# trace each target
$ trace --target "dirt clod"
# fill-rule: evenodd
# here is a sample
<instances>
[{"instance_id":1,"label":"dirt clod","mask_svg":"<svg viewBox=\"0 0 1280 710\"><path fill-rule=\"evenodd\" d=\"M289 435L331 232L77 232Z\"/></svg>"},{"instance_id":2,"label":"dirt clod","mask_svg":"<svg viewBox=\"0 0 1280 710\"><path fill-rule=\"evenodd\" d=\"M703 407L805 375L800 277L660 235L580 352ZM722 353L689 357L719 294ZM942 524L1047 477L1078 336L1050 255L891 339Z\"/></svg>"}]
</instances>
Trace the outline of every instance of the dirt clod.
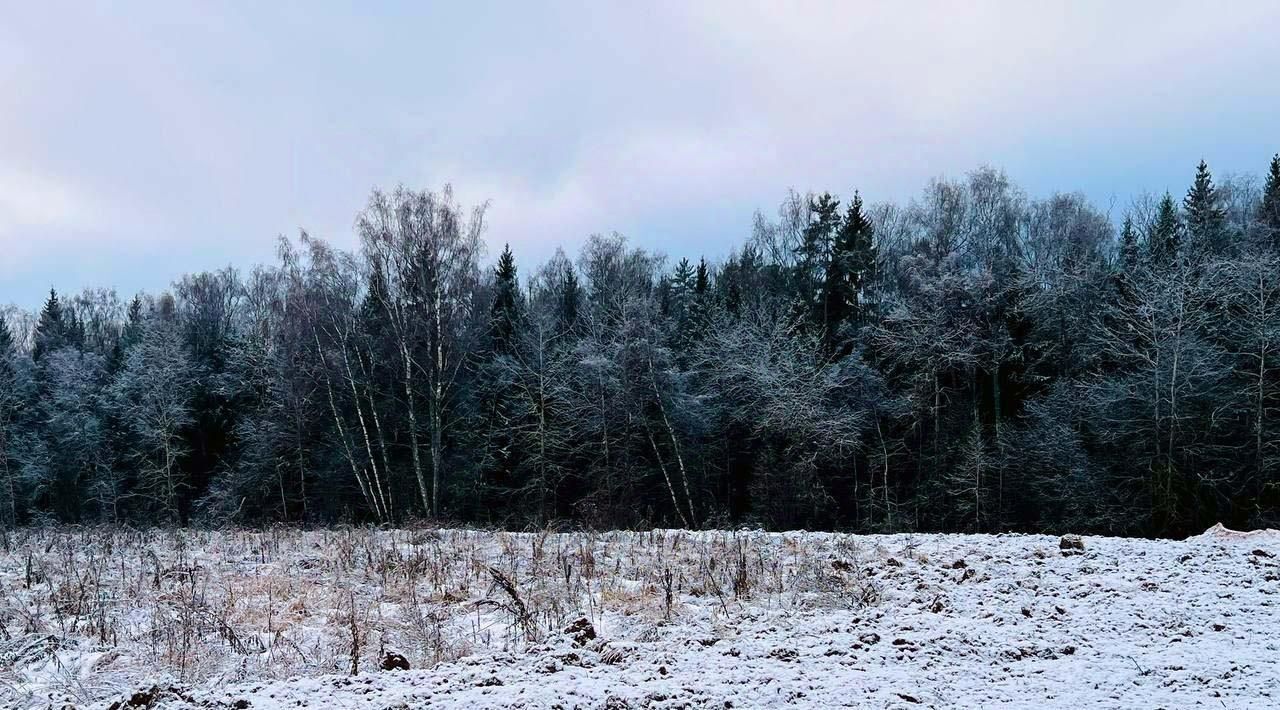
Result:
<instances>
[{"instance_id":1,"label":"dirt clod","mask_svg":"<svg viewBox=\"0 0 1280 710\"><path fill-rule=\"evenodd\" d=\"M402 655L394 653L386 653L381 660L380 666L384 671L399 670L410 670L410 665L407 659Z\"/></svg>"},{"instance_id":2,"label":"dirt clod","mask_svg":"<svg viewBox=\"0 0 1280 710\"><path fill-rule=\"evenodd\" d=\"M575 646L585 646L589 641L593 640L597 637L594 627L590 621L584 617L582 617L570 624L563 632L572 639Z\"/></svg>"}]
</instances>

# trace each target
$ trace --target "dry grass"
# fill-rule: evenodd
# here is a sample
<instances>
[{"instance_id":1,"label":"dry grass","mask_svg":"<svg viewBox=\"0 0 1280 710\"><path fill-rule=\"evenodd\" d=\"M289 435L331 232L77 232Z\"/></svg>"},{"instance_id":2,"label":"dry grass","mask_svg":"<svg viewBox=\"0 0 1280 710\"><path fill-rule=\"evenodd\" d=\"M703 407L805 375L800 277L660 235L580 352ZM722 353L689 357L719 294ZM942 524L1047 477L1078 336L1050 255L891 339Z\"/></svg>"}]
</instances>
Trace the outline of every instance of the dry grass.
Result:
<instances>
[{"instance_id":1,"label":"dry grass","mask_svg":"<svg viewBox=\"0 0 1280 710\"><path fill-rule=\"evenodd\" d=\"M742 615L797 608L856 607L877 603L880 589L862 570L885 553L861 548L852 537L771 535L753 532L511 533L462 530L341 528L313 531L281 528L263 531L129 530L98 528L23 529L6 535L0 555L0 698L58 697L85 703L155 678L189 682L354 672L374 668L385 651L403 654L416 669L486 649L517 649L560 631L581 616L619 638L656 633L675 616L704 613L709 626Z\"/></svg>"}]
</instances>

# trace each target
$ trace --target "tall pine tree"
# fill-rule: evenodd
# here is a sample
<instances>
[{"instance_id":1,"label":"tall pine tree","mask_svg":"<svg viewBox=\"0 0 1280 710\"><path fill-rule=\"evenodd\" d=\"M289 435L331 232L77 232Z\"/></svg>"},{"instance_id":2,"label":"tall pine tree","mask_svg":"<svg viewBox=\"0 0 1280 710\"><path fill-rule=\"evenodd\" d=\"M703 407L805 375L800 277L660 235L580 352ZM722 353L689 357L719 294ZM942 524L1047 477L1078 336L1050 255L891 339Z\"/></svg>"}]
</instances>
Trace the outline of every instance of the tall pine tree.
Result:
<instances>
[{"instance_id":1,"label":"tall pine tree","mask_svg":"<svg viewBox=\"0 0 1280 710\"><path fill-rule=\"evenodd\" d=\"M1225 210L1223 209L1218 191L1213 183L1212 176L1205 161L1201 160L1197 167L1196 176L1183 201L1187 234L1189 242L1187 255L1190 260L1198 261L1224 254L1228 251L1230 244Z\"/></svg>"},{"instance_id":2,"label":"tall pine tree","mask_svg":"<svg viewBox=\"0 0 1280 710\"><path fill-rule=\"evenodd\" d=\"M520 313L521 297L516 266L509 245L504 245L504 249L495 268L494 296L490 312L490 323L491 345L496 354L509 354L514 350Z\"/></svg>"},{"instance_id":3,"label":"tall pine tree","mask_svg":"<svg viewBox=\"0 0 1280 710\"><path fill-rule=\"evenodd\" d=\"M559 329L561 333L569 333L576 330L578 322L578 310L581 294L581 290L576 275L571 267L565 271L563 280L560 286L558 309L557 313Z\"/></svg>"},{"instance_id":4,"label":"tall pine tree","mask_svg":"<svg viewBox=\"0 0 1280 710\"><path fill-rule=\"evenodd\" d=\"M40 313L35 332L34 344L32 356L35 361L39 362L48 354L61 348L68 344L68 324L59 298L56 290L51 288L47 299Z\"/></svg>"},{"instance_id":5,"label":"tall pine tree","mask_svg":"<svg viewBox=\"0 0 1280 710\"><path fill-rule=\"evenodd\" d=\"M827 333L827 301L824 288L827 282L835 235L840 226L839 201L828 192L809 201L810 220L803 230L801 243L797 249L796 284L799 300L812 325L821 333Z\"/></svg>"},{"instance_id":6,"label":"tall pine tree","mask_svg":"<svg viewBox=\"0 0 1280 710\"><path fill-rule=\"evenodd\" d=\"M865 323L867 304L865 294L876 274L876 247L874 241L875 227L863 210L863 200L857 190L848 208L837 241L837 252L843 262L844 279L843 287L848 309L847 317L857 324Z\"/></svg>"},{"instance_id":7,"label":"tall pine tree","mask_svg":"<svg viewBox=\"0 0 1280 710\"><path fill-rule=\"evenodd\" d=\"M1258 218L1266 232L1270 246L1274 249L1280 250L1280 154L1276 154L1271 161L1260 205Z\"/></svg>"},{"instance_id":8,"label":"tall pine tree","mask_svg":"<svg viewBox=\"0 0 1280 710\"><path fill-rule=\"evenodd\" d=\"M523 458L516 436L523 415L516 386L511 375L516 369L521 303L516 264L507 244L494 269L494 290L489 316L489 351L485 356L475 383L481 420L480 424L482 435L480 469L482 488L498 498L482 498L486 508L493 510L502 508L502 495L518 483L516 475Z\"/></svg>"},{"instance_id":9,"label":"tall pine tree","mask_svg":"<svg viewBox=\"0 0 1280 710\"><path fill-rule=\"evenodd\" d=\"M15 479L15 467L10 460L10 450L12 442L12 434L18 407L18 394L14 359L16 355L16 346L5 317L0 316L0 522L4 523L4 527L15 524L18 517L17 485Z\"/></svg>"},{"instance_id":10,"label":"tall pine tree","mask_svg":"<svg viewBox=\"0 0 1280 710\"><path fill-rule=\"evenodd\" d=\"M1177 208L1171 195L1166 193L1159 204L1155 221L1148 236L1148 246L1153 267L1169 267L1178 260L1181 250L1181 235L1182 227Z\"/></svg>"},{"instance_id":11,"label":"tall pine tree","mask_svg":"<svg viewBox=\"0 0 1280 710\"><path fill-rule=\"evenodd\" d=\"M1126 215L1123 224L1120 236L1120 267L1122 271L1131 275L1138 266L1139 256L1137 235L1131 216Z\"/></svg>"}]
</instances>

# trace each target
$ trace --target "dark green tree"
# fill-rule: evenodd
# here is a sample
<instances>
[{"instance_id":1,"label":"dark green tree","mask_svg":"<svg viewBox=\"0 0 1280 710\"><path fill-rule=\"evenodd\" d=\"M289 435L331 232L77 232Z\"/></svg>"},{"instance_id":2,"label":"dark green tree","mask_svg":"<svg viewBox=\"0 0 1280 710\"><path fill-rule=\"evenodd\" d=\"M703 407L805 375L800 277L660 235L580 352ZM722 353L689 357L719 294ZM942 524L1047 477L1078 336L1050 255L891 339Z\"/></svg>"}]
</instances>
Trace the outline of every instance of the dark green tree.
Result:
<instances>
[{"instance_id":1,"label":"dark green tree","mask_svg":"<svg viewBox=\"0 0 1280 710\"><path fill-rule=\"evenodd\" d=\"M1138 238L1131 216L1126 215L1120 235L1120 270L1126 273L1132 273L1137 268L1139 260L1139 253Z\"/></svg>"},{"instance_id":2,"label":"dark green tree","mask_svg":"<svg viewBox=\"0 0 1280 710\"><path fill-rule=\"evenodd\" d=\"M694 290L695 294L700 296L706 294L709 289L709 271L705 258L700 258L696 272Z\"/></svg>"},{"instance_id":3,"label":"dark green tree","mask_svg":"<svg viewBox=\"0 0 1280 710\"><path fill-rule=\"evenodd\" d=\"M518 280L517 268L509 245L505 245L494 272L495 279L493 300L490 310L490 334L493 351L500 354L509 354L514 349L521 312L521 295Z\"/></svg>"},{"instance_id":4,"label":"dark green tree","mask_svg":"<svg viewBox=\"0 0 1280 710\"><path fill-rule=\"evenodd\" d=\"M1197 261L1227 253L1230 243L1225 210L1222 206L1219 193L1213 183L1212 176L1205 161L1201 160L1197 167L1196 176L1183 201L1189 252L1187 257Z\"/></svg>"},{"instance_id":5,"label":"dark green tree","mask_svg":"<svg viewBox=\"0 0 1280 710\"><path fill-rule=\"evenodd\" d=\"M68 344L68 330L63 308L56 290L51 288L48 297L41 310L36 328L32 358L37 362L41 360L48 354Z\"/></svg>"},{"instance_id":6,"label":"dark green tree","mask_svg":"<svg viewBox=\"0 0 1280 710\"><path fill-rule=\"evenodd\" d=\"M875 277L876 261L876 249L874 241L874 226L864 212L862 198L856 190L848 207L834 244L827 283L829 333L834 335L837 329L846 322L860 324L866 320L865 305L862 297L865 289Z\"/></svg>"},{"instance_id":7,"label":"dark green tree","mask_svg":"<svg viewBox=\"0 0 1280 710\"><path fill-rule=\"evenodd\" d=\"M695 268L687 258L682 258L677 264L670 279L672 291L673 303L678 315L683 315L683 311L687 308L689 299L694 291L696 278Z\"/></svg>"},{"instance_id":8,"label":"dark green tree","mask_svg":"<svg viewBox=\"0 0 1280 710\"><path fill-rule=\"evenodd\" d=\"M752 286L756 281L760 267L760 258L757 249L749 244L744 246L738 255L730 257L721 268L719 276L716 280L716 288L726 311L735 318L741 314L744 303L752 301L752 296L759 297L758 293L750 293Z\"/></svg>"},{"instance_id":9,"label":"dark green tree","mask_svg":"<svg viewBox=\"0 0 1280 710\"><path fill-rule=\"evenodd\" d=\"M109 354L107 367L109 372L113 374L119 371L123 365L128 351L141 340L143 329L143 323L142 302L140 296L135 295L127 308L125 321L119 332L119 336L115 340Z\"/></svg>"},{"instance_id":10,"label":"dark green tree","mask_svg":"<svg viewBox=\"0 0 1280 710\"><path fill-rule=\"evenodd\" d=\"M506 245L494 269L493 296L490 308L488 325L489 347L482 360L475 382L480 425L476 430L483 434L479 450L483 452L479 462L480 481L486 493L482 497L482 504L490 510L501 507L502 494L516 485L524 453L518 445L515 430L523 423L517 387L510 376L514 363L520 359L520 324L522 305L517 269L510 247Z\"/></svg>"},{"instance_id":11,"label":"dark green tree","mask_svg":"<svg viewBox=\"0 0 1280 710\"><path fill-rule=\"evenodd\" d=\"M560 288L558 308L558 318L560 331L566 333L575 331L578 321L578 313L581 291L578 280L572 268L566 270Z\"/></svg>"},{"instance_id":12,"label":"dark green tree","mask_svg":"<svg viewBox=\"0 0 1280 710\"><path fill-rule=\"evenodd\" d=\"M695 339L700 338L709 322L711 310L711 296L710 271L705 258L700 258L694 274L692 291L687 308L686 318L689 324L690 338Z\"/></svg>"},{"instance_id":13,"label":"dark green tree","mask_svg":"<svg viewBox=\"0 0 1280 710\"><path fill-rule=\"evenodd\" d=\"M1259 207L1258 218L1266 232L1268 242L1273 249L1280 249L1280 154L1276 154L1271 161Z\"/></svg>"},{"instance_id":14,"label":"dark green tree","mask_svg":"<svg viewBox=\"0 0 1280 710\"><path fill-rule=\"evenodd\" d=\"M16 419L19 402L15 368L16 346L6 320L0 316L0 522L6 527L17 522L18 516L18 498L15 477L15 467L11 462L10 449L12 442L12 432Z\"/></svg>"},{"instance_id":15,"label":"dark green tree","mask_svg":"<svg viewBox=\"0 0 1280 710\"><path fill-rule=\"evenodd\" d=\"M1148 236L1148 246L1152 263L1156 267L1167 267L1176 262L1181 254L1181 240L1182 226L1176 205L1171 195L1166 193L1159 204L1155 221Z\"/></svg>"},{"instance_id":16,"label":"dark green tree","mask_svg":"<svg viewBox=\"0 0 1280 710\"><path fill-rule=\"evenodd\" d=\"M828 274L836 232L840 227L839 200L828 192L809 200L809 223L805 225L797 252L796 283L798 298L811 323L822 332L826 332L827 317L824 287Z\"/></svg>"},{"instance_id":17,"label":"dark green tree","mask_svg":"<svg viewBox=\"0 0 1280 710\"><path fill-rule=\"evenodd\" d=\"M16 344L5 318L0 315L0 383L7 382L6 376L12 376L13 366L12 359L16 354Z\"/></svg>"}]
</instances>

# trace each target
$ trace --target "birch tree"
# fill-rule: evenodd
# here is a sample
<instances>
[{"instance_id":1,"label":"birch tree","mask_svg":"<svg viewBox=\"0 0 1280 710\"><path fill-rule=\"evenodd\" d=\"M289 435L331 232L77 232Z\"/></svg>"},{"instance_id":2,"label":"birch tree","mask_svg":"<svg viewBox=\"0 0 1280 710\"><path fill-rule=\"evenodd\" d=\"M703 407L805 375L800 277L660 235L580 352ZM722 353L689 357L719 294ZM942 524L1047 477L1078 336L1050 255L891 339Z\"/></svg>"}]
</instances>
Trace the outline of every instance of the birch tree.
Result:
<instances>
[{"instance_id":1,"label":"birch tree","mask_svg":"<svg viewBox=\"0 0 1280 710\"><path fill-rule=\"evenodd\" d=\"M413 472L424 509L434 517L440 512L440 491L444 470L445 428L451 424L449 409L468 348L468 325L471 319L486 205L480 205L467 213L456 201L448 185L442 192L417 192L401 187L388 194L376 190L356 223L366 260L385 277L386 288L379 296L399 356L404 409L407 416ZM422 463L422 428L418 415L419 406L426 406L427 464Z\"/></svg>"}]
</instances>

